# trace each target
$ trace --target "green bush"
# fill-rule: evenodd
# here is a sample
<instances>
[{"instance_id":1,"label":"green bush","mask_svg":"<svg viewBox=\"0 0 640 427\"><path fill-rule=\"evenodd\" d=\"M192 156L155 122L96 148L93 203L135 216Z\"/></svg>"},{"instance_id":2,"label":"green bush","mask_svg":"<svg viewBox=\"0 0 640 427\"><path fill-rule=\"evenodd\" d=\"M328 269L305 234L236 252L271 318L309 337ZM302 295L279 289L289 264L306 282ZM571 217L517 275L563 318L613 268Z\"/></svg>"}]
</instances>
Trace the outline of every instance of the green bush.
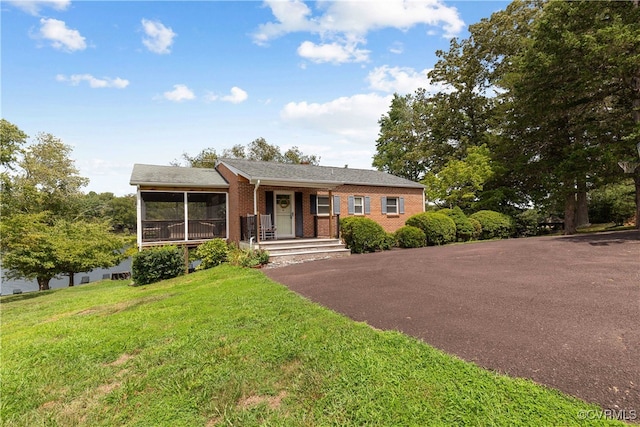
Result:
<instances>
[{"instance_id":1,"label":"green bush","mask_svg":"<svg viewBox=\"0 0 640 427\"><path fill-rule=\"evenodd\" d=\"M468 219L473 228L472 237L472 239L480 239L481 235L482 235L482 226L480 222L476 219L471 217L468 217Z\"/></svg>"},{"instance_id":2,"label":"green bush","mask_svg":"<svg viewBox=\"0 0 640 427\"><path fill-rule=\"evenodd\" d=\"M593 190L589 193L589 218L591 223L606 223L613 222L617 225L623 225L627 219L634 218L635 212L635 188L633 184L633 180L629 179L621 183L606 185L600 188Z\"/></svg>"},{"instance_id":3,"label":"green bush","mask_svg":"<svg viewBox=\"0 0 640 427\"><path fill-rule=\"evenodd\" d=\"M137 285L145 285L172 278L179 276L185 273L185 263L183 251L175 246L164 246L151 248L135 253L132 258L132 280Z\"/></svg>"},{"instance_id":4,"label":"green bush","mask_svg":"<svg viewBox=\"0 0 640 427\"><path fill-rule=\"evenodd\" d=\"M481 239L507 238L513 235L515 227L513 219L507 215L495 211L485 210L481 210L469 216L477 221L482 225Z\"/></svg>"},{"instance_id":5,"label":"green bush","mask_svg":"<svg viewBox=\"0 0 640 427\"><path fill-rule=\"evenodd\" d=\"M210 240L198 246L194 255L196 259L200 259L201 263L198 265L197 270L201 270L211 268L219 265L227 261L229 250L227 243L224 239L216 238L217 239Z\"/></svg>"},{"instance_id":6,"label":"green bush","mask_svg":"<svg viewBox=\"0 0 640 427\"><path fill-rule=\"evenodd\" d=\"M452 209L442 209L436 212L449 216L455 222L456 228L456 239L459 241L467 241L473 238L474 232L475 231L474 227L460 207L457 206Z\"/></svg>"},{"instance_id":7,"label":"green bush","mask_svg":"<svg viewBox=\"0 0 640 427\"><path fill-rule=\"evenodd\" d=\"M425 233L427 245L439 245L448 243L454 241L456 237L456 226L454 221L449 217L443 214L436 212L424 212L411 216L405 223L406 225L416 227L420 229Z\"/></svg>"},{"instance_id":8,"label":"green bush","mask_svg":"<svg viewBox=\"0 0 640 427\"><path fill-rule=\"evenodd\" d=\"M228 256L228 261L231 265L245 267L256 267L260 265L268 264L270 255L269 252L263 249L241 249L234 245L233 245L229 251Z\"/></svg>"},{"instance_id":9,"label":"green bush","mask_svg":"<svg viewBox=\"0 0 640 427\"><path fill-rule=\"evenodd\" d=\"M425 246L426 242L426 236L424 232L419 228L413 226L405 225L397 230L395 233L395 240L398 246L402 248L416 248Z\"/></svg>"},{"instance_id":10,"label":"green bush","mask_svg":"<svg viewBox=\"0 0 640 427\"><path fill-rule=\"evenodd\" d=\"M515 233L517 237L526 237L535 236L540 234L540 228L539 224L544 220L545 215L534 209L528 209L518 214L515 218Z\"/></svg>"},{"instance_id":11,"label":"green bush","mask_svg":"<svg viewBox=\"0 0 640 427\"><path fill-rule=\"evenodd\" d=\"M347 217L340 220L340 231L343 240L352 253L358 253L373 252L377 250L389 249L392 245L389 236L379 224L369 218L361 217Z\"/></svg>"}]
</instances>

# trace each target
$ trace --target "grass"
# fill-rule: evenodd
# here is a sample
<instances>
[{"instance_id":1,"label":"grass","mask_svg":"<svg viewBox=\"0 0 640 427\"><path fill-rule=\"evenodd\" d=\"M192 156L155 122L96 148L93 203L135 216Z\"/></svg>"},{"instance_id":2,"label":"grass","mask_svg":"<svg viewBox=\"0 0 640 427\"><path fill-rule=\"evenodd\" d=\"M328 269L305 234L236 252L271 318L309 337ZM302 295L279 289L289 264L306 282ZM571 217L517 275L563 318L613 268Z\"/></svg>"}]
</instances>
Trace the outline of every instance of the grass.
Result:
<instances>
[{"instance_id":1,"label":"grass","mask_svg":"<svg viewBox=\"0 0 640 427\"><path fill-rule=\"evenodd\" d=\"M614 231L631 230L635 229L635 225L618 225L614 223L603 223L599 224L591 224L587 226L581 227L577 229L577 233L596 233L606 231Z\"/></svg>"},{"instance_id":2,"label":"grass","mask_svg":"<svg viewBox=\"0 0 640 427\"><path fill-rule=\"evenodd\" d=\"M260 271L223 266L143 287L128 287L126 282L105 282L66 289L1 298L1 413L3 426L244 426L483 425L621 425L602 418L597 407L525 380L508 378L462 361L397 332L376 330L312 303L269 280Z\"/></svg>"}]
</instances>

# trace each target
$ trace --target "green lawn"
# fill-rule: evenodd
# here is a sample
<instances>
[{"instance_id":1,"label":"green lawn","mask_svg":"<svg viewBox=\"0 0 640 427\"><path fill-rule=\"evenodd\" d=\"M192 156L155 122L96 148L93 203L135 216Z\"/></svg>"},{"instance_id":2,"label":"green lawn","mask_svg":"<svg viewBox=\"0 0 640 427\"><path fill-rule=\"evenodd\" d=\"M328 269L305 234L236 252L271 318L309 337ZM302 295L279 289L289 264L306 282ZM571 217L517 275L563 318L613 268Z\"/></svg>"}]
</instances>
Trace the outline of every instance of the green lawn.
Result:
<instances>
[{"instance_id":1,"label":"green lawn","mask_svg":"<svg viewBox=\"0 0 640 427\"><path fill-rule=\"evenodd\" d=\"M598 408L528 381L513 379L484 370L438 351L419 341L396 332L383 332L353 321L310 302L269 280L258 270L224 266L144 287L128 287L126 282L104 282L66 289L1 298L1 413L3 425L36 426L209 426L438 425L621 425L615 421L602 420Z\"/></svg>"}]
</instances>

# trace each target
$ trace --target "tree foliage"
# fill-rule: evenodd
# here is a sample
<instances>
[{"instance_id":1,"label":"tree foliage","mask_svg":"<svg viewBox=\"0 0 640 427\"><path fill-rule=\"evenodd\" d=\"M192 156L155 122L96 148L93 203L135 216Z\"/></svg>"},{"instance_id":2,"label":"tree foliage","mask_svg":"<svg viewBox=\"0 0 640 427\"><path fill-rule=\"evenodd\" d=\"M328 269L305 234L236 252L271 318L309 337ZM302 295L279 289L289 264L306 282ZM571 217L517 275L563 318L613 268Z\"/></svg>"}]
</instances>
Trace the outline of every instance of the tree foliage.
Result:
<instances>
[{"instance_id":1,"label":"tree foliage","mask_svg":"<svg viewBox=\"0 0 640 427\"><path fill-rule=\"evenodd\" d=\"M428 200L438 203L443 201L446 206L451 208L455 207L468 208L477 197L477 193L483 189L484 184L493 174L489 150L485 145L480 146L472 146L467 149L467 156L461 160L455 159L449 160L446 164L437 174L432 172L427 173L422 182L426 187L425 192Z\"/></svg>"},{"instance_id":2,"label":"tree foliage","mask_svg":"<svg viewBox=\"0 0 640 427\"><path fill-rule=\"evenodd\" d=\"M45 133L39 133L36 137L34 142L25 148L21 156L16 162L16 171L9 177L11 185L3 199L3 214L24 213L37 213L47 211L56 216L63 217L73 216L77 200L81 195L81 189L88 184L88 179L80 176L74 161L70 158L71 148L53 135Z\"/></svg>"},{"instance_id":3,"label":"tree foliage","mask_svg":"<svg viewBox=\"0 0 640 427\"><path fill-rule=\"evenodd\" d=\"M565 232L572 233L580 222L588 222L586 215L587 192L606 184L621 181L624 177L617 165L618 161L637 159L636 147L640 139L640 6L637 1L560 1L514 0L507 8L470 26L468 39L452 39L448 51L437 51L439 60L428 76L445 89L431 96L421 89L412 95L395 95L389 113L380 118L380 131L373 163L375 167L412 179L426 179L431 196L465 208L471 199L476 210L489 207L513 214L531 205L540 209L564 212ZM472 172L463 163L471 148L485 146L489 149L491 172L480 187L477 180L469 179L465 190L451 183ZM637 216L640 217L640 171L639 167L633 176L636 184Z\"/></svg>"},{"instance_id":4,"label":"tree foliage","mask_svg":"<svg viewBox=\"0 0 640 427\"><path fill-rule=\"evenodd\" d=\"M239 158L252 160L296 164L306 163L315 165L319 164L320 158L315 155L305 155L297 146L293 146L283 153L279 146L270 144L261 136L245 146L237 144L230 148L223 150L220 156L214 148L206 148L196 155L192 156L186 153L182 154L182 160L190 167L214 168L218 158ZM181 164L178 160L171 163L177 166Z\"/></svg>"},{"instance_id":5,"label":"tree foliage","mask_svg":"<svg viewBox=\"0 0 640 427\"><path fill-rule=\"evenodd\" d=\"M126 245L132 243L126 235L114 235L109 224L104 222L71 221L59 218L55 220L47 211L35 214L21 213L3 218L0 224L0 248L2 255L3 269L7 278L16 278L37 279L40 290L48 290L50 279L63 274L68 274L72 287L74 273L88 271L100 267L105 268L116 265L126 256L124 252Z\"/></svg>"},{"instance_id":6,"label":"tree foliage","mask_svg":"<svg viewBox=\"0 0 640 427\"><path fill-rule=\"evenodd\" d=\"M58 275L67 274L72 286L75 273L115 265L124 258L124 250L131 240L124 234L116 235L111 232L117 221L128 227L135 223L135 201L132 197L126 198L124 204L110 193L83 195L81 189L89 180L80 176L71 157L71 148L53 135L41 132L29 146L22 147L27 136L15 126L3 119L2 123L3 165L9 170L3 173L2 200L2 217L0 223L0 251L5 278L37 279L40 290L48 289L50 280Z\"/></svg>"}]
</instances>

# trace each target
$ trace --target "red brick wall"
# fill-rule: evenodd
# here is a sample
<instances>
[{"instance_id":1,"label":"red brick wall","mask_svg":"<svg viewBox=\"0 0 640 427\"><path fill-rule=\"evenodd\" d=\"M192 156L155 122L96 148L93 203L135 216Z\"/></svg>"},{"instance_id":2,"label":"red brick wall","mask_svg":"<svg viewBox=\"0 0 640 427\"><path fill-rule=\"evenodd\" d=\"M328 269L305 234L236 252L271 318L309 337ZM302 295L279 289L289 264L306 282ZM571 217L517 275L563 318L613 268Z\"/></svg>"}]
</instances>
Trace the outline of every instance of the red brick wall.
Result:
<instances>
[{"instance_id":1,"label":"red brick wall","mask_svg":"<svg viewBox=\"0 0 640 427\"><path fill-rule=\"evenodd\" d=\"M405 224L405 222L410 216L424 211L423 190L419 188L407 188L385 187L350 185L343 185L331 191L333 196L340 196L340 218L352 216L348 214L348 196L357 196L370 197L370 214L362 215L373 220L378 223L388 232L393 232ZM381 197L400 197L404 198L404 214L382 214ZM325 217L320 221L319 234L328 236L328 225L329 219ZM319 192L318 195L328 195L328 192Z\"/></svg>"},{"instance_id":2,"label":"red brick wall","mask_svg":"<svg viewBox=\"0 0 640 427\"><path fill-rule=\"evenodd\" d=\"M388 232L393 232L405 224L406 219L413 215L424 211L423 196L423 190L419 188L403 188L351 185L342 185L332 191L332 195L340 196L340 218L348 217L348 196L353 195L370 197L370 214L364 215L380 224ZM240 238L240 217L254 212L253 202L254 186L244 178L236 175L220 163L218 170L229 183L229 239L237 242ZM328 191L320 191L312 188L286 187L260 186L258 190L258 201L257 205L259 213L266 213L266 191L276 192L280 191L301 192L303 200L302 207L302 213L296 211L296 215L303 214L303 232L305 237L329 237L329 216L317 216L317 236L315 234L315 215L311 214L310 196L314 194L321 195L328 195ZM392 215L382 214L381 197L404 197L404 213ZM337 222L334 218L332 234L336 236Z\"/></svg>"}]
</instances>

